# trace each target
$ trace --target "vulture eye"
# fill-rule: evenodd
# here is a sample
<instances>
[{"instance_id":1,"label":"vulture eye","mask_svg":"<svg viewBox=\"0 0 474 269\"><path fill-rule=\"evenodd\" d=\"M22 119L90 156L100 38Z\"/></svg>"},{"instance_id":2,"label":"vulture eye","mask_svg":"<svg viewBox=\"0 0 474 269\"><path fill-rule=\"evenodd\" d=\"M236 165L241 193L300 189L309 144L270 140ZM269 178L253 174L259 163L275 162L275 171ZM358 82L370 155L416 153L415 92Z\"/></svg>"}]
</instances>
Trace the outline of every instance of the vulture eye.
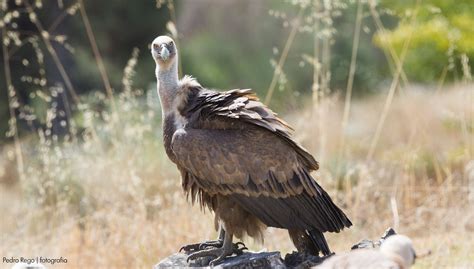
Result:
<instances>
[{"instance_id":1,"label":"vulture eye","mask_svg":"<svg viewBox=\"0 0 474 269\"><path fill-rule=\"evenodd\" d=\"M171 47L172 45L173 47L173 41L171 41L168 45Z\"/></svg>"},{"instance_id":2,"label":"vulture eye","mask_svg":"<svg viewBox=\"0 0 474 269\"><path fill-rule=\"evenodd\" d=\"M157 44L153 44L153 47L155 50L159 50L160 46Z\"/></svg>"}]
</instances>

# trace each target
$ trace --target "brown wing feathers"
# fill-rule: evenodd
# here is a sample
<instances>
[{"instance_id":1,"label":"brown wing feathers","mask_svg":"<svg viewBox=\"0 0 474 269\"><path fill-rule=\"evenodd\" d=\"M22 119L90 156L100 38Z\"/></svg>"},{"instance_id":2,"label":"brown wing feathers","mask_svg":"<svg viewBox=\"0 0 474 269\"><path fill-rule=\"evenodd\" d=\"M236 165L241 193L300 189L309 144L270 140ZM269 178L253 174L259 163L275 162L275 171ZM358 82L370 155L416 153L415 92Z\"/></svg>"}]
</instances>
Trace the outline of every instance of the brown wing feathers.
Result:
<instances>
[{"instance_id":1,"label":"brown wing feathers","mask_svg":"<svg viewBox=\"0 0 474 269\"><path fill-rule=\"evenodd\" d=\"M239 119L243 121L266 129L281 137L294 148L307 168L311 170L316 170L320 167L312 155L290 138L293 130L288 124L276 116L277 115L259 101L258 97L249 89L240 90L240 89L231 90L223 93L212 91L201 88L189 88L190 94L188 104L182 112L183 115L190 117L191 121L197 121L196 117L203 118L215 117L218 116L233 119Z\"/></svg>"},{"instance_id":2,"label":"brown wing feathers","mask_svg":"<svg viewBox=\"0 0 474 269\"><path fill-rule=\"evenodd\" d=\"M319 165L310 154L291 139L292 129L283 121L276 117L274 113L259 102L257 97L249 90L234 90L222 93L212 91L197 87L190 87L186 105L182 109L181 114L188 119L189 129L177 131L173 137L172 147L183 177L183 187L193 201L198 200L200 204L213 208L215 202L212 197L216 194L229 196L249 212L258 217L267 225L280 228L316 229L322 232L329 231L336 232L351 225L349 220L310 175L309 171L317 169ZM219 128L214 129L205 121L213 121Z\"/></svg>"},{"instance_id":3,"label":"brown wing feathers","mask_svg":"<svg viewBox=\"0 0 474 269\"><path fill-rule=\"evenodd\" d=\"M320 189L322 193L317 196L310 195L305 191L298 195L291 196L284 198L276 198L269 196L260 196L256 197L239 194L234 194L230 196L248 211L257 216L268 226L291 229L304 229L309 230L316 229L321 232L337 232L344 228L352 225L350 221L344 214L329 198L327 193Z\"/></svg>"}]
</instances>

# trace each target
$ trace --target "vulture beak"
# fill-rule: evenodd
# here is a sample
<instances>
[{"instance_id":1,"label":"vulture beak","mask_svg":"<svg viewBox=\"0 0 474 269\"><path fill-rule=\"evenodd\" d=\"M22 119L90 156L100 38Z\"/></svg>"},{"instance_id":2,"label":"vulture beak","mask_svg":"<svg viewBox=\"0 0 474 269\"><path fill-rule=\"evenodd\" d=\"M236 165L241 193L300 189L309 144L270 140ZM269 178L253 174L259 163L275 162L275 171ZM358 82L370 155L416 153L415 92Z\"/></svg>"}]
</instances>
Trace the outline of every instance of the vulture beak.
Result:
<instances>
[{"instance_id":1,"label":"vulture beak","mask_svg":"<svg viewBox=\"0 0 474 269\"><path fill-rule=\"evenodd\" d=\"M163 60L165 61L169 58L170 54L170 53L165 44L164 44L162 45L161 46L160 55Z\"/></svg>"}]
</instances>

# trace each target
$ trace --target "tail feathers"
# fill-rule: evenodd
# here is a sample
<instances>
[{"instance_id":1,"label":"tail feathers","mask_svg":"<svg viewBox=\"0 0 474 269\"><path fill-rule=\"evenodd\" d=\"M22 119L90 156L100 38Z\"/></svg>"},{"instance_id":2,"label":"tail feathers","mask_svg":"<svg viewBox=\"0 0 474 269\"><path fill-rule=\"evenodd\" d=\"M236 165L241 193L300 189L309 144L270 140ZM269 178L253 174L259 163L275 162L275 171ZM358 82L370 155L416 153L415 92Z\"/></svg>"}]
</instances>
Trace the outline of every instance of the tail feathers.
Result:
<instances>
[{"instance_id":1,"label":"tail feathers","mask_svg":"<svg viewBox=\"0 0 474 269\"><path fill-rule=\"evenodd\" d=\"M290 229L289 232L290 237L298 252L305 253L317 256L321 253L324 256L331 254L329 247L323 233L316 230L300 230Z\"/></svg>"},{"instance_id":2,"label":"tail feathers","mask_svg":"<svg viewBox=\"0 0 474 269\"><path fill-rule=\"evenodd\" d=\"M310 230L312 231L307 231L308 234L310 239L312 242L321 253L325 256L330 255L331 253L327 242L322 232L321 232L314 230Z\"/></svg>"}]
</instances>

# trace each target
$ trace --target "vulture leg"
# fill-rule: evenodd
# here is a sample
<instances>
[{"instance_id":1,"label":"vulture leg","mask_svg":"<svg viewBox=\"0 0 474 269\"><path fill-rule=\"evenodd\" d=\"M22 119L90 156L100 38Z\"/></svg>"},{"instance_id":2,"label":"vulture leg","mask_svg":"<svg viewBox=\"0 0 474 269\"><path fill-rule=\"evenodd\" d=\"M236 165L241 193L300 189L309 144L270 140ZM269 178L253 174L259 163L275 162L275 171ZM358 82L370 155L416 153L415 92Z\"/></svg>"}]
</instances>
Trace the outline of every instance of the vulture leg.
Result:
<instances>
[{"instance_id":1,"label":"vulture leg","mask_svg":"<svg viewBox=\"0 0 474 269\"><path fill-rule=\"evenodd\" d=\"M292 241L296 248L297 248L298 252L312 255L319 256L320 251L323 256L332 255L326 240L321 232L314 230L309 231L307 230L289 229L289 234Z\"/></svg>"},{"instance_id":2,"label":"vulture leg","mask_svg":"<svg viewBox=\"0 0 474 269\"><path fill-rule=\"evenodd\" d=\"M210 247L219 248L223 246L223 244L225 237L225 231L221 226L218 239L216 240L207 241L200 244L199 245L199 250L202 250ZM238 254L238 255L242 254L243 250L244 250L248 249L243 242L236 242L238 243L233 243L234 253Z\"/></svg>"},{"instance_id":3,"label":"vulture leg","mask_svg":"<svg viewBox=\"0 0 474 269\"><path fill-rule=\"evenodd\" d=\"M180 252L184 250L185 253L189 253L194 252L199 250L203 250L207 248L212 247L217 248L222 247L225 235L225 230L221 227L220 226L219 236L216 240L204 241L206 242L191 244L182 246L179 251Z\"/></svg>"},{"instance_id":4,"label":"vulture leg","mask_svg":"<svg viewBox=\"0 0 474 269\"><path fill-rule=\"evenodd\" d=\"M232 243L233 234L226 232L224 238L222 247L218 248L211 248L203 250L198 251L193 253L188 256L187 261L194 260L203 257L217 257L210 261L209 266L213 266L218 263L225 259L226 257L231 255L235 253L240 254L242 250L236 249L237 244Z\"/></svg>"},{"instance_id":5,"label":"vulture leg","mask_svg":"<svg viewBox=\"0 0 474 269\"><path fill-rule=\"evenodd\" d=\"M225 231L221 226L220 228L219 235L217 240L213 240L204 242L200 244L199 245L199 249L201 250L211 247L217 248L222 247L225 236Z\"/></svg>"}]
</instances>

